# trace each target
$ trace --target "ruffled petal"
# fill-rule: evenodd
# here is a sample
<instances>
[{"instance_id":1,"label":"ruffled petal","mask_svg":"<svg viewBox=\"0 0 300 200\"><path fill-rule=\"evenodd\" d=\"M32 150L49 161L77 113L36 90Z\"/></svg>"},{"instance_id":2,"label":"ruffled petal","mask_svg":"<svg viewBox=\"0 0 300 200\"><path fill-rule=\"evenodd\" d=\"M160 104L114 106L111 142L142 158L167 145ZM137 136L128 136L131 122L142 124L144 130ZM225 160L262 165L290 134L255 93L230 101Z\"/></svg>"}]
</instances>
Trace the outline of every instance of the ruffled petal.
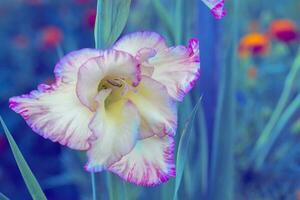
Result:
<instances>
[{"instance_id":1,"label":"ruffled petal","mask_svg":"<svg viewBox=\"0 0 300 200\"><path fill-rule=\"evenodd\" d=\"M109 170L118 175L125 180L129 182L144 186L151 186L159 184L167 181L171 177L175 177L174 151L174 139L168 135L162 138L155 136L141 140L139 140L133 150L128 154L122 157L122 159L110 166Z\"/></svg>"},{"instance_id":2,"label":"ruffled petal","mask_svg":"<svg viewBox=\"0 0 300 200\"><path fill-rule=\"evenodd\" d=\"M141 82L135 89L135 91L130 91L126 94L125 98L130 99L137 107L142 119L142 127L144 131L140 133L141 138L151 137L149 136L157 135L161 137L167 134L172 135L176 133L177 122L177 118L176 105L175 101L168 95L166 87L160 83L146 76L142 76Z\"/></svg>"},{"instance_id":3,"label":"ruffled petal","mask_svg":"<svg viewBox=\"0 0 300 200\"><path fill-rule=\"evenodd\" d=\"M142 75L146 75L160 82L166 86L169 94L175 99L181 101L185 95L194 85L199 76L199 68L200 64L198 39L190 39L188 47L179 46L168 48L163 37L153 32L137 32L125 36L118 41L113 48L127 52L133 55L142 63L141 68Z\"/></svg>"},{"instance_id":4,"label":"ruffled petal","mask_svg":"<svg viewBox=\"0 0 300 200\"><path fill-rule=\"evenodd\" d=\"M140 69L137 61L130 54L123 52L115 50L111 50L109 51L103 51L101 56L90 59L80 67L78 74L77 90L77 94L81 102L92 110L95 110L95 103L94 98L98 92L98 87L102 79L107 76L115 77L121 77L127 79L131 81L133 85L137 85L140 80Z\"/></svg>"},{"instance_id":5,"label":"ruffled petal","mask_svg":"<svg viewBox=\"0 0 300 200\"><path fill-rule=\"evenodd\" d=\"M89 126L93 133L97 136L97 140L92 143L91 148L87 151L89 160L86 166L86 170L96 172L105 169L112 164L117 161L123 156L130 152L135 145L137 140L139 131L140 123L140 117L138 112L135 106L131 101L127 100L122 100L105 105L105 100L111 91L111 88L106 90L101 90L96 99L99 103L96 113L91 122Z\"/></svg>"},{"instance_id":6,"label":"ruffled petal","mask_svg":"<svg viewBox=\"0 0 300 200\"><path fill-rule=\"evenodd\" d=\"M224 0L201 0L210 8L213 15L216 19L220 19L224 17L226 14L226 12L224 8Z\"/></svg>"},{"instance_id":7,"label":"ruffled petal","mask_svg":"<svg viewBox=\"0 0 300 200\"><path fill-rule=\"evenodd\" d=\"M94 49L90 49L86 48L86 49L77 50L70 53L65 56L59 61L55 67L54 71L57 82L72 83L76 83L78 71L81 65L82 65L90 59L94 57L98 57L101 56L102 52L101 50Z\"/></svg>"},{"instance_id":8,"label":"ruffled petal","mask_svg":"<svg viewBox=\"0 0 300 200\"><path fill-rule=\"evenodd\" d=\"M154 49L157 53L163 51L163 50L168 48L167 46L164 38L158 34L153 32L149 32L145 31L146 32L137 32L129 34L125 36L124 36L117 41L113 47L113 49L120 50L126 52L127 52L133 55L137 55L140 50L145 48L150 49Z\"/></svg>"},{"instance_id":9,"label":"ruffled petal","mask_svg":"<svg viewBox=\"0 0 300 200\"><path fill-rule=\"evenodd\" d=\"M85 150L91 147L89 143L94 137L87 125L92 117L92 113L85 107L80 102L76 94L76 90L77 74L80 66L88 60L101 55L101 51L94 49L82 49L68 54L61 59L56 66L54 71L56 79L55 83L51 85L41 84L38 89L33 91L29 94L10 98L10 108L23 116L29 126L36 132L44 137L74 149Z\"/></svg>"},{"instance_id":10,"label":"ruffled petal","mask_svg":"<svg viewBox=\"0 0 300 200\"><path fill-rule=\"evenodd\" d=\"M189 92L194 85L196 81L199 77L199 70L200 64L198 39L190 39L188 47L180 46L172 47L157 55L149 59L149 63L154 66L154 71L152 75L152 78L160 82L166 86L170 96L177 100L182 101L185 94Z\"/></svg>"},{"instance_id":11,"label":"ruffled petal","mask_svg":"<svg viewBox=\"0 0 300 200\"><path fill-rule=\"evenodd\" d=\"M90 147L89 141L94 137L88 127L88 123L92 117L92 113L85 107L81 104L76 95L75 90L75 85L68 85L64 84L58 85L50 85L41 84L38 89L33 91L29 94L10 98L9 103L10 108L21 115L32 129L34 131L45 138L69 147L74 149L85 150Z\"/></svg>"}]
</instances>

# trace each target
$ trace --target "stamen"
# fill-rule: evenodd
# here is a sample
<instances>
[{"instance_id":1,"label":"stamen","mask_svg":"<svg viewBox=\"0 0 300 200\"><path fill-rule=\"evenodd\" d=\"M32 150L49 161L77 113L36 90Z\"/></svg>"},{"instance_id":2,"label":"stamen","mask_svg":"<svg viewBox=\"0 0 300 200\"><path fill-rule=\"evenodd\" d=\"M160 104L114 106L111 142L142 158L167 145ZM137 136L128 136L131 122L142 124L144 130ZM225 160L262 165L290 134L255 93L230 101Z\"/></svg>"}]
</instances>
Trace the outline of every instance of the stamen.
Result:
<instances>
[{"instance_id":1,"label":"stamen","mask_svg":"<svg viewBox=\"0 0 300 200\"><path fill-rule=\"evenodd\" d=\"M116 97L117 96L122 97L126 95L129 90L135 93L137 93L138 92L136 88L127 82L125 78L121 77L119 78L108 78L103 80L103 82L101 82L98 88L98 92L99 91L103 89L107 89L110 88L112 89L112 93L111 94Z\"/></svg>"},{"instance_id":2,"label":"stamen","mask_svg":"<svg viewBox=\"0 0 300 200\"><path fill-rule=\"evenodd\" d=\"M121 88L123 84L119 82L121 80L119 79L115 79L111 80L106 80L108 83L114 86L119 87Z\"/></svg>"},{"instance_id":3,"label":"stamen","mask_svg":"<svg viewBox=\"0 0 300 200\"><path fill-rule=\"evenodd\" d=\"M127 95L125 94L129 91L128 90L134 91L132 92L137 93L137 91L133 86L128 84L125 80L124 78L120 78L122 79L118 79L122 82L123 82L124 86L124 89L121 94L122 96Z\"/></svg>"}]
</instances>

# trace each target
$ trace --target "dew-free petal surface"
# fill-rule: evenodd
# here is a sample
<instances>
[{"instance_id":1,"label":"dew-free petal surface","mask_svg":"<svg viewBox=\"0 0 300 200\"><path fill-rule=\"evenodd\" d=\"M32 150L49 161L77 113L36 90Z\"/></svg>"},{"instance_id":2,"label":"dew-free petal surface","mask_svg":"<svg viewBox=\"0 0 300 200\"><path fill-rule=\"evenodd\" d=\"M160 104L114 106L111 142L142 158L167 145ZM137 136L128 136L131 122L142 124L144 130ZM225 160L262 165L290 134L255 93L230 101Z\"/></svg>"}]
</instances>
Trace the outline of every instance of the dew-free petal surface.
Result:
<instances>
[{"instance_id":1,"label":"dew-free petal surface","mask_svg":"<svg viewBox=\"0 0 300 200\"><path fill-rule=\"evenodd\" d=\"M141 68L142 74L147 75L160 82L166 86L169 94L175 99L181 101L185 95L194 85L199 76L200 59L199 56L199 45L197 39L191 39L188 46L177 46L168 48L163 37L156 33L152 32L136 32L123 37L117 42L113 48L124 51L136 56L142 63Z\"/></svg>"},{"instance_id":2,"label":"dew-free petal surface","mask_svg":"<svg viewBox=\"0 0 300 200\"><path fill-rule=\"evenodd\" d=\"M111 91L106 90L102 90L96 98L99 103L96 113L89 125L90 128L97 138L92 144L91 148L87 152L89 160L86 166L86 170L96 172L105 169L112 164L131 151L135 145L138 137L140 124L140 117L138 111L136 107L131 101L127 100L121 100L105 105L105 100L112 90L109 89Z\"/></svg>"},{"instance_id":3,"label":"dew-free petal surface","mask_svg":"<svg viewBox=\"0 0 300 200\"><path fill-rule=\"evenodd\" d=\"M184 95L189 92L194 85L200 74L199 72L200 68L199 48L198 39L190 39L188 47L180 46L172 47L157 55L149 59L149 64L154 66L154 71L151 77L156 80L165 85L167 89L169 94L175 99L182 102Z\"/></svg>"},{"instance_id":4,"label":"dew-free petal surface","mask_svg":"<svg viewBox=\"0 0 300 200\"><path fill-rule=\"evenodd\" d=\"M97 94L99 85L102 79L108 76L111 77L123 78L128 81L135 86L140 80L140 71L139 66L136 60L129 54L121 51L113 50L103 51L101 57L97 57L90 59L80 67L78 74L77 91L78 96L81 102L92 110L94 110L95 106L94 98Z\"/></svg>"},{"instance_id":5,"label":"dew-free petal surface","mask_svg":"<svg viewBox=\"0 0 300 200\"><path fill-rule=\"evenodd\" d=\"M129 91L125 97L131 100L136 106L141 116L142 120L142 124L143 132L142 130L139 137L143 138L155 135L162 136L168 134L173 135L176 133L177 121L176 103L168 94L166 87L160 83L146 76L142 76L141 83L134 89L137 91Z\"/></svg>"},{"instance_id":6,"label":"dew-free petal surface","mask_svg":"<svg viewBox=\"0 0 300 200\"><path fill-rule=\"evenodd\" d=\"M90 59L96 57L98 57L102 55L102 51L101 50L93 49L85 48L87 49L83 49L71 52L63 57L56 65L54 70L55 76L57 80L66 83L76 83L77 79L78 71L81 66Z\"/></svg>"},{"instance_id":7,"label":"dew-free petal surface","mask_svg":"<svg viewBox=\"0 0 300 200\"><path fill-rule=\"evenodd\" d=\"M10 108L21 115L32 129L34 131L45 138L67 146L74 149L85 150L90 147L89 140L93 133L88 129L88 124L93 115L88 109L81 104L75 93L75 86L71 84L51 85L41 84L38 89L33 91L28 94L10 98L9 102Z\"/></svg>"},{"instance_id":8,"label":"dew-free petal surface","mask_svg":"<svg viewBox=\"0 0 300 200\"><path fill-rule=\"evenodd\" d=\"M84 106L80 102L76 94L76 86L78 70L83 63L92 58L101 55L101 51L93 49L82 49L70 53L65 56L59 61L54 70L56 81L53 85L40 84L37 90L32 91L28 94L10 98L9 103L11 109L20 114L26 121L29 126L36 132L44 137L74 149L84 150L90 148L89 140L93 138L91 132L88 128L88 124L93 114Z\"/></svg>"},{"instance_id":9,"label":"dew-free petal surface","mask_svg":"<svg viewBox=\"0 0 300 200\"><path fill-rule=\"evenodd\" d=\"M154 32L149 32L145 31L143 32L137 32L129 34L125 36L124 36L117 41L113 47L113 49L120 50L126 52L127 52L133 55L137 55L140 50L146 48L154 49L157 53L164 50L164 49L168 48L166 44L165 39L160 35Z\"/></svg>"},{"instance_id":10,"label":"dew-free petal surface","mask_svg":"<svg viewBox=\"0 0 300 200\"><path fill-rule=\"evenodd\" d=\"M161 138L157 136L153 136L148 138L138 141L134 148L130 153L126 155L120 160L109 167L109 170L118 175L125 180L132 183L143 186L151 186L159 184L167 181L171 177L175 177L174 151L174 139L169 136L165 136Z\"/></svg>"}]
</instances>

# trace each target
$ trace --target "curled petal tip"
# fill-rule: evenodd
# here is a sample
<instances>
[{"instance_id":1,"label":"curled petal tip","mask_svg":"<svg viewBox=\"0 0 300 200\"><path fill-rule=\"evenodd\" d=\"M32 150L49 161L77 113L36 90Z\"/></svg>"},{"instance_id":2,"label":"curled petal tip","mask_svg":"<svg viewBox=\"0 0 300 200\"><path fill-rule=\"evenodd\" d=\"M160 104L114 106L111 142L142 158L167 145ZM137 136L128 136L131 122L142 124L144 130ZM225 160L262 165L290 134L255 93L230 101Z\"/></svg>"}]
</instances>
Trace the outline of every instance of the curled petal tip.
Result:
<instances>
[{"instance_id":1,"label":"curled petal tip","mask_svg":"<svg viewBox=\"0 0 300 200\"><path fill-rule=\"evenodd\" d=\"M211 11L213 15L216 19L221 19L226 15L226 11L224 7L224 0L222 0L214 6L211 10Z\"/></svg>"},{"instance_id":2,"label":"curled petal tip","mask_svg":"<svg viewBox=\"0 0 300 200\"><path fill-rule=\"evenodd\" d=\"M216 19L220 19L224 17L226 14L226 12L224 8L224 0L202 0L204 4L211 9L211 12Z\"/></svg>"},{"instance_id":3,"label":"curled petal tip","mask_svg":"<svg viewBox=\"0 0 300 200\"><path fill-rule=\"evenodd\" d=\"M175 176L174 153L174 140L172 137L166 136L162 138L155 136L149 138L141 140L137 143L137 145L130 153L126 155L120 160L109 167L109 170L118 175L127 181L141 186L154 186L165 182L169 180L170 178ZM151 153L147 152L151 148Z\"/></svg>"}]
</instances>

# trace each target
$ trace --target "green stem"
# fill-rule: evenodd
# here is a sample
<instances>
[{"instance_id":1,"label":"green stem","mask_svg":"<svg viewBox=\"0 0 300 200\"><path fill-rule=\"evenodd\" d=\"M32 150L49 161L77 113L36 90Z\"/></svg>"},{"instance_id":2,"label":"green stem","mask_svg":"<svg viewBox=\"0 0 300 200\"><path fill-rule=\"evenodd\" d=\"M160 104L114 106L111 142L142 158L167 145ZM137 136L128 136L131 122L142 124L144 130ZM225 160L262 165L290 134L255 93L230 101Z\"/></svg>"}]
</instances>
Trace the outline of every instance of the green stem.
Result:
<instances>
[{"instance_id":1,"label":"green stem","mask_svg":"<svg viewBox=\"0 0 300 200\"><path fill-rule=\"evenodd\" d=\"M117 189L117 185L113 185L113 182L112 177L109 171L107 174L106 172L106 183L108 190L108 195L110 200L114 200L115 199L114 196L114 191L118 190Z\"/></svg>"},{"instance_id":2,"label":"green stem","mask_svg":"<svg viewBox=\"0 0 300 200\"><path fill-rule=\"evenodd\" d=\"M96 186L95 173L91 172L90 175L91 173L91 178L92 190L93 200L96 200L97 198L96 190Z\"/></svg>"},{"instance_id":3,"label":"green stem","mask_svg":"<svg viewBox=\"0 0 300 200\"><path fill-rule=\"evenodd\" d=\"M210 165L208 188L208 197L205 199L218 200L220 199L225 200L229 200L234 199L234 146L236 127L236 107L235 103L236 81L237 57L236 52L237 54L238 29L239 15L238 17L239 1L237 0L233 0L232 26L231 61L223 67L220 73L221 74L221 78L218 90L216 114L213 135Z\"/></svg>"},{"instance_id":4,"label":"green stem","mask_svg":"<svg viewBox=\"0 0 300 200\"><path fill-rule=\"evenodd\" d=\"M257 165L258 167L262 166L263 163L268 155L271 148L280 134L282 130L285 126L289 120L296 112L299 109L300 105L300 94L297 95L297 96L291 103L283 113L278 121L278 122L274 130L270 136L270 137L267 144L265 144L264 149L264 151L260 154L259 155L257 159Z\"/></svg>"},{"instance_id":5,"label":"green stem","mask_svg":"<svg viewBox=\"0 0 300 200\"><path fill-rule=\"evenodd\" d=\"M257 159L260 159L258 155L260 154L271 135L272 131L281 115L289 100L294 83L300 68L300 48L297 55L297 56L287 77L284 86L284 88L278 102L276 107L270 119L264 129L262 133L259 137L256 143L251 157L255 159L255 166L257 169L261 166L262 162Z\"/></svg>"},{"instance_id":6,"label":"green stem","mask_svg":"<svg viewBox=\"0 0 300 200\"><path fill-rule=\"evenodd\" d=\"M2 193L0 191L0 200L9 200L9 198Z\"/></svg>"},{"instance_id":7,"label":"green stem","mask_svg":"<svg viewBox=\"0 0 300 200\"><path fill-rule=\"evenodd\" d=\"M175 41L176 45L181 44L183 39L183 7L183 1L181 0L176 0L175 7L175 27L174 25L175 31Z\"/></svg>"}]
</instances>

